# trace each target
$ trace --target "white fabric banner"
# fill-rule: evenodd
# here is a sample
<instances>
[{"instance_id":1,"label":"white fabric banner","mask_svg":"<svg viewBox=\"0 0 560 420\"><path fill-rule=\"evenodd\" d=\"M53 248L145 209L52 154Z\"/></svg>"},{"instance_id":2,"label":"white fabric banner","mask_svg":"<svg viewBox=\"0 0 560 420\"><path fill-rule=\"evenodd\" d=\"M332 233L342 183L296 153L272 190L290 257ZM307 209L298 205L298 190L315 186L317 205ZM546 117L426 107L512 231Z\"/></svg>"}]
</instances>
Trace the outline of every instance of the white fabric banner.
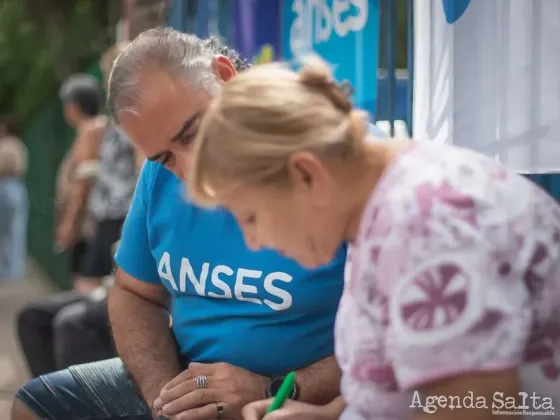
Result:
<instances>
[{"instance_id":1,"label":"white fabric banner","mask_svg":"<svg viewBox=\"0 0 560 420\"><path fill-rule=\"evenodd\" d=\"M560 0L415 0L414 34L415 38L413 122L414 137L471 148L493 157L513 169L522 172L540 173L560 171Z\"/></svg>"}]
</instances>

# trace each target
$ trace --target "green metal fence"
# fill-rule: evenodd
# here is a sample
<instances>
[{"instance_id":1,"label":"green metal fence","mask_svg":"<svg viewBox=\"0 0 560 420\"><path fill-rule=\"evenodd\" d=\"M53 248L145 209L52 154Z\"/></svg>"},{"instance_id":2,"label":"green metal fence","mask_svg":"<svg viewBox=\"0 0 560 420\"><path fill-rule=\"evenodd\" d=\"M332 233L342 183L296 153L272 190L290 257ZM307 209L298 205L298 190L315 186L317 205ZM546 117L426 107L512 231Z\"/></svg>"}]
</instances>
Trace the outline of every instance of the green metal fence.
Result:
<instances>
[{"instance_id":1,"label":"green metal fence","mask_svg":"<svg viewBox=\"0 0 560 420\"><path fill-rule=\"evenodd\" d=\"M62 106L59 100L55 98L34 117L29 120L23 127L23 138L29 150L29 169L26 180L30 198L30 209L28 229L28 247L30 255L37 261L55 284L62 288L68 288L70 284L69 262L68 255L58 254L53 250L54 236L54 198L56 178L58 167L73 139L74 131L64 122ZM90 69L89 73L101 79L100 71L97 65Z\"/></svg>"}]
</instances>

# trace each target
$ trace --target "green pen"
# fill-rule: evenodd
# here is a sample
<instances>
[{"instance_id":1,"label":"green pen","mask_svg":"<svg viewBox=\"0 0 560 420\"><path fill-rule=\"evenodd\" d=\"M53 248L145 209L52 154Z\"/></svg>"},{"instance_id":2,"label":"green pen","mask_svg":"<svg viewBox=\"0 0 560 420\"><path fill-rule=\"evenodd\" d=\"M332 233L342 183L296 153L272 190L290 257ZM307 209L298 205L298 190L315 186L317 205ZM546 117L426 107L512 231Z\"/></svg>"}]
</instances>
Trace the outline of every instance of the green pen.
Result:
<instances>
[{"instance_id":1,"label":"green pen","mask_svg":"<svg viewBox=\"0 0 560 420\"><path fill-rule=\"evenodd\" d=\"M288 398L292 395L295 382L295 372L290 372L284 379L279 389L267 411L266 414L268 414L282 407Z\"/></svg>"}]
</instances>

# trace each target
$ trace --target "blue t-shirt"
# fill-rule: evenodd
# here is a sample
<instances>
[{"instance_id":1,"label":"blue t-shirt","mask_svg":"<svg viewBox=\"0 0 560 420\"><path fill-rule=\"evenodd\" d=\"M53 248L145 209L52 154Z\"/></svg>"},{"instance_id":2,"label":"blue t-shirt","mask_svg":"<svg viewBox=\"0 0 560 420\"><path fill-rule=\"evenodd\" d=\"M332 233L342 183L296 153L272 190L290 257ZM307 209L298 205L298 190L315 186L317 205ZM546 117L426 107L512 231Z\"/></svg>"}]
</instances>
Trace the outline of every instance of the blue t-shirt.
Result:
<instances>
[{"instance_id":1,"label":"blue t-shirt","mask_svg":"<svg viewBox=\"0 0 560 420\"><path fill-rule=\"evenodd\" d=\"M172 297L173 330L182 352L189 360L205 363L226 362L263 375L272 376L304 367L333 354L333 331L335 316L342 291L346 248L342 247L330 265L311 271L273 251L267 250L255 252L247 248L241 231L234 217L224 209L203 209L193 205L185 199L184 187L177 177L158 163L146 162L141 173L125 224L116 258L117 265L128 274L144 282L165 285Z\"/></svg>"}]
</instances>

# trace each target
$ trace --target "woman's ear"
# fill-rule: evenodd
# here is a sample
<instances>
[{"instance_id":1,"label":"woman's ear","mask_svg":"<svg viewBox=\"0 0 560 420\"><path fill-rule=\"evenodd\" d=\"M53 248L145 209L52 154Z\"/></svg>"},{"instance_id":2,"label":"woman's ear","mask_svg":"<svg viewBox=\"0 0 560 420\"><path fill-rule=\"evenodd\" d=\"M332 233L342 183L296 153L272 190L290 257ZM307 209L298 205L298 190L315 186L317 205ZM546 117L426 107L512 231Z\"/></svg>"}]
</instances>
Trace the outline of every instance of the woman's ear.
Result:
<instances>
[{"instance_id":1,"label":"woman's ear","mask_svg":"<svg viewBox=\"0 0 560 420\"><path fill-rule=\"evenodd\" d=\"M212 68L217 77L222 81L225 82L229 81L231 78L237 74L235 67L232 62L228 57L221 55L217 55L212 60Z\"/></svg>"},{"instance_id":2,"label":"woman's ear","mask_svg":"<svg viewBox=\"0 0 560 420\"><path fill-rule=\"evenodd\" d=\"M303 193L309 195L317 205L325 205L329 202L330 196L330 190L331 180L330 175L322 161L312 154L307 152L299 152L292 155L288 163L288 169L290 176L291 182L295 190Z\"/></svg>"}]
</instances>

